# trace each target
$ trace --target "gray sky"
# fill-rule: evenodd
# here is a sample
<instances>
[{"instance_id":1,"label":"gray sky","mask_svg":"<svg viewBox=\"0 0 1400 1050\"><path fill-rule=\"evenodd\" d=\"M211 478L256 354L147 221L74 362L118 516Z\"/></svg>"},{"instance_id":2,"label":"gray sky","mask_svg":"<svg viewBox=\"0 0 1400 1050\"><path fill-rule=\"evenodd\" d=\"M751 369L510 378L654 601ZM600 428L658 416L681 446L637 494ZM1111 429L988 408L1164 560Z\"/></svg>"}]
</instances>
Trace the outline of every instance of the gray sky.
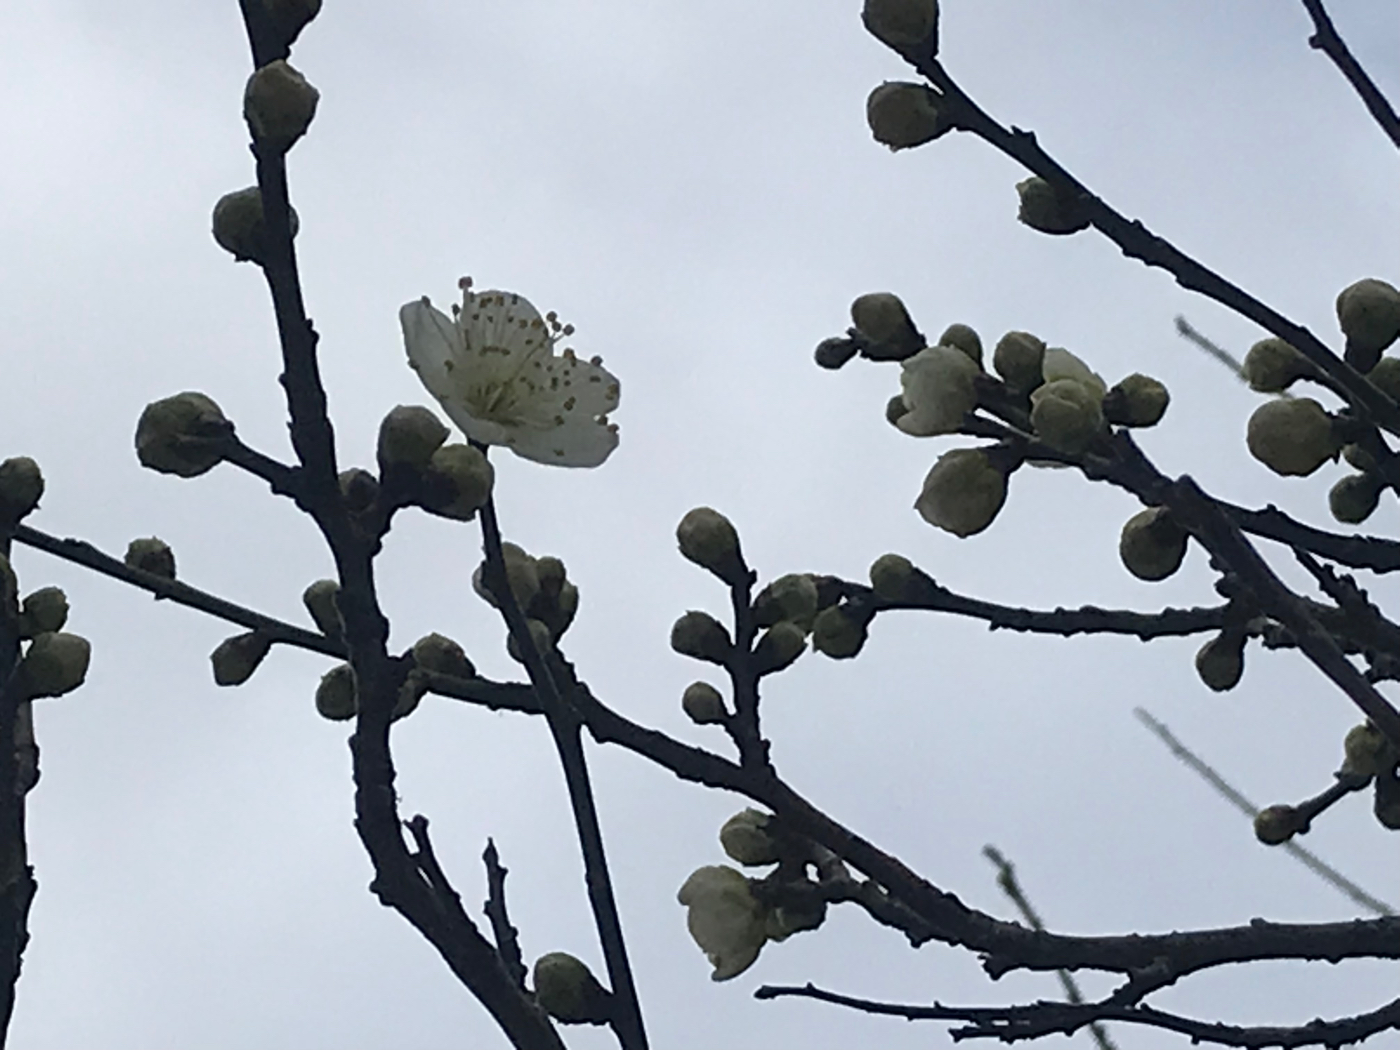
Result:
<instances>
[{"instance_id":1,"label":"gray sky","mask_svg":"<svg viewBox=\"0 0 1400 1050\"><path fill-rule=\"evenodd\" d=\"M497 497L507 538L565 559L584 599L567 648L596 693L637 720L719 748L720 738L685 721L678 698L699 667L668 651L669 624L687 608L724 609L720 585L674 553L674 523L695 504L724 510L765 579L796 570L862 577L875 556L899 550L954 589L1031 606L1211 604L1211 575L1198 548L1172 581L1144 585L1118 566L1116 536L1134 501L1065 471L1020 471L996 526L964 542L926 527L910 507L929 464L965 439L908 439L882 421L899 372L857 361L834 375L811 364L812 346L844 328L853 296L882 288L901 293L926 332L965 321L990 344L1006 329L1027 329L1082 356L1110 382L1142 370L1169 384L1172 410L1142 442L1158 463L1248 507L1274 502L1319 525L1337 468L1284 482L1247 458L1242 429L1257 399L1172 331L1178 312L1238 353L1260 332L1132 262L1097 235L1047 239L1015 222L1017 166L966 137L891 156L865 131L865 94L903 64L861 30L857 0L335 3L307 30L293 61L323 93L315 126L290 157L302 272L344 463L371 465L377 423L394 404L428 402L404 361L396 309L424 293L447 304L462 273L558 310L623 383L620 449L601 470L565 472L499 456ZM346 729L314 713L320 658L279 650L241 690L214 687L206 658L230 628L21 550L22 587L65 586L95 657L85 688L36 712L45 778L31 797L30 840L40 886L12 1033L14 1047L491 1047L503 1040L425 942L365 891L371 871L353 831ZM9 0L0 9L0 135L8 162L0 166L0 455L35 456L50 486L32 525L121 552L132 537L158 534L174 546L184 580L300 623L300 591L331 568L309 520L231 467L189 483L139 470L130 439L144 403L189 388L214 396L251 445L289 457L270 306L258 271L231 263L207 234L213 201L253 180L239 106L249 63L235 4ZM1356 714L1297 654L1251 651L1243 685L1221 697L1199 685L1191 661L1199 642L1021 639L941 616L882 617L862 658L840 665L811 654L768 685L765 717L780 770L806 795L971 904L1010 916L979 848L992 841L1009 854L1052 927L1083 934L1350 917L1354 906L1285 857L1255 844L1245 821L1182 768L1130 716L1144 704L1260 802L1295 801L1325 787ZM1329 62L1309 50L1302 4L1195 0L948 0L942 30L946 66L987 109L1024 128L1109 201L1337 345L1333 297L1358 277L1400 278L1396 155ZM684 785L623 752L593 751L592 766L644 1006L655 1046L942 1046L943 1027L864 1018L814 1004L752 1001L757 984L813 981L854 995L952 1003L1014 1002L1059 994L1050 975L986 981L972 956L936 945L911 953L903 939L839 908L821 931L771 946L740 979L715 986L673 895L691 869L724 860L714 834L741 802ZM601 970L560 778L543 724L431 700L395 732L404 813L430 816L441 855L470 909L485 895L479 852L495 836L527 956L568 949ZM435 629L459 639L487 674L516 678L499 623L470 591L478 531L406 513L378 565L395 647ZM1197 977L1157 998L1161 1005L1241 1023L1290 1022L1372 1008L1395 993L1394 966L1272 966ZM1379 830L1360 796L1329 814L1305 841L1377 893L1400 898L1400 837ZM1400 12L1382 0L1337 3L1337 24L1392 98L1400 97ZM1394 534L1395 503L1387 500L1367 529ZM1170 1036L1122 1033L1121 1045L1175 1045ZM612 1045L603 1033L569 1031L571 1046ZM1365 581L1384 603L1395 581Z\"/></svg>"}]
</instances>

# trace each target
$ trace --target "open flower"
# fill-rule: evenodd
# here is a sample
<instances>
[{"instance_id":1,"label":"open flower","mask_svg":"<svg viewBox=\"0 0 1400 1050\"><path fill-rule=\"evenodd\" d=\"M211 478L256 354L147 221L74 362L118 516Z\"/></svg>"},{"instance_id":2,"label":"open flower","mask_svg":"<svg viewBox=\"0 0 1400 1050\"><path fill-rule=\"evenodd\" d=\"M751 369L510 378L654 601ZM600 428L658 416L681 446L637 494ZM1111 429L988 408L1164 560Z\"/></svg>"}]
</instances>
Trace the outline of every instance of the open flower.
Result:
<instances>
[{"instance_id":1,"label":"open flower","mask_svg":"<svg viewBox=\"0 0 1400 1050\"><path fill-rule=\"evenodd\" d=\"M735 977L752 965L768 938L766 927L768 912L753 895L747 878L735 869L725 866L705 866L692 873L678 892L678 901L688 908L688 928L693 938L705 953L713 967L712 980L721 981Z\"/></svg>"},{"instance_id":2,"label":"open flower","mask_svg":"<svg viewBox=\"0 0 1400 1050\"><path fill-rule=\"evenodd\" d=\"M528 300L514 293L499 291L472 292L470 278L459 281L464 300L451 319L433 307L426 297L402 306L400 316L409 363L449 416L468 437L483 444L505 445L524 458L553 465L587 467L600 465L618 444L618 429L606 417L620 401L620 382L601 366L601 358L579 360L571 348L556 356L554 345L573 332L551 313L543 317Z\"/></svg>"}]
</instances>

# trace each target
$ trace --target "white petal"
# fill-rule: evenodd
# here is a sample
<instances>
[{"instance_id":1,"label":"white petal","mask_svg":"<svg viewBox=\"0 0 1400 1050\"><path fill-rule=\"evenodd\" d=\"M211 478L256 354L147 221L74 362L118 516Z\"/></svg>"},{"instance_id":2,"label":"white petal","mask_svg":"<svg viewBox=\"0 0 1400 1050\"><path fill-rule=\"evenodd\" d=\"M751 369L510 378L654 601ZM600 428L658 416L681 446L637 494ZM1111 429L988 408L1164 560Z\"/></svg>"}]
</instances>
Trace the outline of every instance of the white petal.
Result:
<instances>
[{"instance_id":1,"label":"white petal","mask_svg":"<svg viewBox=\"0 0 1400 1050\"><path fill-rule=\"evenodd\" d=\"M437 310L424 298L404 305L399 312L409 363L418 373L426 388L446 407L453 388L451 373L463 355L460 333L452 320Z\"/></svg>"},{"instance_id":2,"label":"white petal","mask_svg":"<svg viewBox=\"0 0 1400 1050\"><path fill-rule=\"evenodd\" d=\"M550 465L573 467L594 467L603 463L620 442L616 425L597 420L582 418L562 426L543 429L522 427L511 430L503 443L524 458Z\"/></svg>"}]
</instances>

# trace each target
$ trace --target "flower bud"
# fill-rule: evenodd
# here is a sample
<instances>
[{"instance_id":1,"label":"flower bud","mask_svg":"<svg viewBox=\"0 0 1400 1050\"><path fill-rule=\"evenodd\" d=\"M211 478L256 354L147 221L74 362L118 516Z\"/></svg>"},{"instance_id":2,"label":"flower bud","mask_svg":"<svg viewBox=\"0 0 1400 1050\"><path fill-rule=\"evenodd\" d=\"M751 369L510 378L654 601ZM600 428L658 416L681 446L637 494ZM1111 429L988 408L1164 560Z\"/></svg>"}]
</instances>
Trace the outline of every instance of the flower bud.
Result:
<instances>
[{"instance_id":1,"label":"flower bud","mask_svg":"<svg viewBox=\"0 0 1400 1050\"><path fill-rule=\"evenodd\" d=\"M1349 465L1363 472L1375 472L1378 465L1375 457L1361 445L1352 443L1342 447L1342 456Z\"/></svg>"},{"instance_id":2,"label":"flower bud","mask_svg":"<svg viewBox=\"0 0 1400 1050\"><path fill-rule=\"evenodd\" d=\"M806 650L806 631L795 622L784 620L768 628L758 641L753 654L753 665L755 673L760 676L780 671L791 665Z\"/></svg>"},{"instance_id":3,"label":"flower bud","mask_svg":"<svg viewBox=\"0 0 1400 1050\"><path fill-rule=\"evenodd\" d=\"M30 644L16 671L21 678L26 698L57 697L72 691L83 683L89 666L91 646L87 639L74 634L54 632L37 635Z\"/></svg>"},{"instance_id":4,"label":"flower bud","mask_svg":"<svg viewBox=\"0 0 1400 1050\"><path fill-rule=\"evenodd\" d=\"M338 474L338 484L345 507L351 514L361 514L373 507L379 496L380 487L378 479L372 473L360 468L352 468Z\"/></svg>"},{"instance_id":5,"label":"flower bud","mask_svg":"<svg viewBox=\"0 0 1400 1050\"><path fill-rule=\"evenodd\" d=\"M200 393L186 392L147 404L138 422L135 443L139 461L146 468L187 478L205 473L223 460L225 450L234 430L215 401Z\"/></svg>"},{"instance_id":6,"label":"flower bud","mask_svg":"<svg viewBox=\"0 0 1400 1050\"><path fill-rule=\"evenodd\" d=\"M680 551L685 558L706 569L731 586L742 586L748 580L748 571L741 552L739 538L733 525L725 516L708 507L698 507L688 512L679 523L676 534Z\"/></svg>"},{"instance_id":7,"label":"flower bud","mask_svg":"<svg viewBox=\"0 0 1400 1050\"><path fill-rule=\"evenodd\" d=\"M846 659L855 657L864 645L868 635L868 621L863 621L853 616L843 606L833 605L822 610L813 622L812 645L814 649L834 659Z\"/></svg>"},{"instance_id":8,"label":"flower bud","mask_svg":"<svg viewBox=\"0 0 1400 1050\"><path fill-rule=\"evenodd\" d=\"M320 93L296 70L284 60L279 59L262 66L251 75L246 85L244 101L244 117L256 142L279 153L284 152L305 133L314 116Z\"/></svg>"},{"instance_id":9,"label":"flower bud","mask_svg":"<svg viewBox=\"0 0 1400 1050\"><path fill-rule=\"evenodd\" d=\"M687 924L689 931L714 968L712 980L721 981L735 977L752 965L766 941L766 910L754 896L747 879L737 870L724 866L706 866L693 872L678 892L678 901L688 908Z\"/></svg>"},{"instance_id":10,"label":"flower bud","mask_svg":"<svg viewBox=\"0 0 1400 1050\"><path fill-rule=\"evenodd\" d=\"M966 355L982 370L983 362L983 345L976 331L966 324L954 323L947 328L938 339L937 345L956 348Z\"/></svg>"},{"instance_id":11,"label":"flower bud","mask_svg":"<svg viewBox=\"0 0 1400 1050\"><path fill-rule=\"evenodd\" d=\"M552 952L541 957L534 963L532 978L536 998L539 1004L551 1017L565 1024L588 1023L599 1024L606 1023L611 1015L611 996L600 984L585 964L574 956L561 952Z\"/></svg>"},{"instance_id":12,"label":"flower bud","mask_svg":"<svg viewBox=\"0 0 1400 1050\"><path fill-rule=\"evenodd\" d=\"M210 656L215 683L220 686L230 686L241 685L250 678L271 649L271 639L256 630L228 638L215 649Z\"/></svg>"},{"instance_id":13,"label":"flower bud","mask_svg":"<svg viewBox=\"0 0 1400 1050\"><path fill-rule=\"evenodd\" d=\"M156 537L134 539L130 542L124 557L124 562L128 567L170 580L176 579L176 565L173 551L168 544Z\"/></svg>"},{"instance_id":14,"label":"flower bud","mask_svg":"<svg viewBox=\"0 0 1400 1050\"><path fill-rule=\"evenodd\" d=\"M939 111L940 98L933 90L921 84L901 82L885 82L871 91L867 101L866 112L868 125L875 140L895 151L915 147L936 139L952 128Z\"/></svg>"},{"instance_id":15,"label":"flower bud","mask_svg":"<svg viewBox=\"0 0 1400 1050\"><path fill-rule=\"evenodd\" d=\"M902 395L895 395L886 403L885 415L886 421L898 428L899 422L910 411L905 403Z\"/></svg>"},{"instance_id":16,"label":"flower bud","mask_svg":"<svg viewBox=\"0 0 1400 1050\"><path fill-rule=\"evenodd\" d=\"M261 264L268 250L268 235L261 192L256 185L224 195L215 206L212 219L212 232L217 243L234 256L236 261L254 261ZM295 209L289 209L290 234L295 237L298 231L299 221Z\"/></svg>"},{"instance_id":17,"label":"flower bud","mask_svg":"<svg viewBox=\"0 0 1400 1050\"><path fill-rule=\"evenodd\" d=\"M1346 735L1344 742L1344 759L1342 767L1342 773L1365 777L1377 776L1390 771L1396 760L1396 753L1387 738L1372 724L1368 722L1351 728Z\"/></svg>"},{"instance_id":18,"label":"flower bud","mask_svg":"<svg viewBox=\"0 0 1400 1050\"><path fill-rule=\"evenodd\" d=\"M476 669L459 644L441 634L431 633L414 643L411 652L414 663L423 670L466 679L475 678Z\"/></svg>"},{"instance_id":19,"label":"flower bud","mask_svg":"<svg viewBox=\"0 0 1400 1050\"><path fill-rule=\"evenodd\" d=\"M1071 380L1081 385L1096 402L1101 402L1107 391L1107 385L1099 375L1091 370L1084 361L1064 348L1052 347L1046 349L1042 359L1042 376L1045 383L1049 383L1059 380Z\"/></svg>"},{"instance_id":20,"label":"flower bud","mask_svg":"<svg viewBox=\"0 0 1400 1050\"><path fill-rule=\"evenodd\" d=\"M1234 688L1241 680L1244 667L1244 650L1246 641L1245 636L1223 632L1204 644L1198 652L1195 659L1196 670L1203 683L1213 691L1224 692Z\"/></svg>"},{"instance_id":21,"label":"flower bud","mask_svg":"<svg viewBox=\"0 0 1400 1050\"><path fill-rule=\"evenodd\" d=\"M1375 474L1359 473L1345 476L1336 482L1328 492L1329 508L1336 521L1351 524L1358 524L1366 520L1377 508L1384 483Z\"/></svg>"},{"instance_id":22,"label":"flower bud","mask_svg":"<svg viewBox=\"0 0 1400 1050\"><path fill-rule=\"evenodd\" d=\"M751 808L747 808L728 819L720 830L719 837L723 849L730 858L746 866L760 866L775 863L781 859L777 841L766 829L771 819L770 815Z\"/></svg>"},{"instance_id":23,"label":"flower bud","mask_svg":"<svg viewBox=\"0 0 1400 1050\"><path fill-rule=\"evenodd\" d=\"M1035 336L1027 332L1012 331L1005 334L998 342L993 355L993 367L1010 388L1026 394L1043 383L1042 367L1047 344Z\"/></svg>"},{"instance_id":24,"label":"flower bud","mask_svg":"<svg viewBox=\"0 0 1400 1050\"><path fill-rule=\"evenodd\" d=\"M858 333L875 346L868 353L878 360L901 360L916 353L924 347L924 342L914 325L903 302L896 295L886 292L862 294L851 303L850 312L853 324Z\"/></svg>"},{"instance_id":25,"label":"flower bud","mask_svg":"<svg viewBox=\"0 0 1400 1050\"><path fill-rule=\"evenodd\" d=\"M933 581L906 558L895 553L888 553L878 558L871 566L869 572L872 587L878 597L888 602L899 603L917 601L935 587Z\"/></svg>"},{"instance_id":26,"label":"flower bud","mask_svg":"<svg viewBox=\"0 0 1400 1050\"><path fill-rule=\"evenodd\" d=\"M1059 190L1041 177L1032 177L1017 184L1016 189L1020 199L1018 218L1024 224L1040 232L1059 235L1071 234L1087 228L1090 222L1085 205L1077 195Z\"/></svg>"},{"instance_id":27,"label":"flower bud","mask_svg":"<svg viewBox=\"0 0 1400 1050\"><path fill-rule=\"evenodd\" d=\"M833 370L840 368L859 353L855 342L846 337L833 337L824 340L818 345L814 353L815 363L824 369Z\"/></svg>"},{"instance_id":28,"label":"flower bud","mask_svg":"<svg viewBox=\"0 0 1400 1050\"><path fill-rule=\"evenodd\" d=\"M377 445L377 460L382 474L388 474L398 467L422 472L428 467L433 455L444 443L450 434L449 430L432 411L425 407L401 405L391 410L383 419L379 429Z\"/></svg>"},{"instance_id":29,"label":"flower bud","mask_svg":"<svg viewBox=\"0 0 1400 1050\"><path fill-rule=\"evenodd\" d=\"M514 543L506 542L501 545L502 555L508 586L517 604L522 611L527 610L540 592L540 583L535 559ZM479 596L495 607L500 607L497 595L486 585L485 562L475 570L472 579L473 588Z\"/></svg>"},{"instance_id":30,"label":"flower bud","mask_svg":"<svg viewBox=\"0 0 1400 1050\"><path fill-rule=\"evenodd\" d=\"M1156 424L1162 419L1171 399L1167 388L1159 380L1136 373L1122 380L1108 391L1103 400L1102 409L1106 421L1111 424L1133 427L1148 427Z\"/></svg>"},{"instance_id":31,"label":"flower bud","mask_svg":"<svg viewBox=\"0 0 1400 1050\"><path fill-rule=\"evenodd\" d=\"M434 514L451 519L466 521L472 520L480 508L490 499L494 482L494 469L480 450L468 444L456 443L441 446L433 452L424 475L424 508Z\"/></svg>"},{"instance_id":32,"label":"flower bud","mask_svg":"<svg viewBox=\"0 0 1400 1050\"><path fill-rule=\"evenodd\" d=\"M791 621L804 631L809 631L818 608L818 593L816 583L809 574L787 574L773 581L760 592L753 606L755 622L759 627L769 627L782 621Z\"/></svg>"},{"instance_id":33,"label":"flower bud","mask_svg":"<svg viewBox=\"0 0 1400 1050\"><path fill-rule=\"evenodd\" d=\"M979 367L968 355L953 347L941 345L925 349L903 361L901 373L902 400L909 412L897 418L896 425L902 432L919 437L956 433L963 426L966 415L977 407L976 378L980 373Z\"/></svg>"},{"instance_id":34,"label":"flower bud","mask_svg":"<svg viewBox=\"0 0 1400 1050\"><path fill-rule=\"evenodd\" d=\"M708 683L697 681L686 687L682 697L682 708L686 715L697 725L720 724L726 721L728 714L720 693Z\"/></svg>"},{"instance_id":35,"label":"flower bud","mask_svg":"<svg viewBox=\"0 0 1400 1050\"><path fill-rule=\"evenodd\" d=\"M354 671L349 664L340 664L333 668L322 677L315 694L315 702L318 713L329 720L347 720L355 717L358 709L357 694Z\"/></svg>"},{"instance_id":36,"label":"flower bud","mask_svg":"<svg viewBox=\"0 0 1400 1050\"><path fill-rule=\"evenodd\" d=\"M1070 455L1077 455L1085 451L1103 430L1104 422L1100 402L1084 384L1071 379L1058 379L1043 384L1031 393L1032 410L1031 419L1037 437L1052 448Z\"/></svg>"},{"instance_id":37,"label":"flower bud","mask_svg":"<svg viewBox=\"0 0 1400 1050\"><path fill-rule=\"evenodd\" d=\"M1307 823L1301 819L1300 811L1289 805L1280 804L1267 807L1259 811L1254 818L1254 829L1257 840L1266 845L1280 845L1290 840L1294 835L1307 830Z\"/></svg>"},{"instance_id":38,"label":"flower bud","mask_svg":"<svg viewBox=\"0 0 1400 1050\"><path fill-rule=\"evenodd\" d=\"M1121 531L1119 549L1121 560L1130 573L1142 580L1157 581L1171 576L1180 568L1186 552L1188 535L1163 505L1146 509L1129 518Z\"/></svg>"},{"instance_id":39,"label":"flower bud","mask_svg":"<svg viewBox=\"0 0 1400 1050\"><path fill-rule=\"evenodd\" d=\"M937 0L865 0L861 19L868 31L879 40L897 51L903 51L932 39L936 50L936 33L939 10Z\"/></svg>"},{"instance_id":40,"label":"flower bud","mask_svg":"<svg viewBox=\"0 0 1400 1050\"><path fill-rule=\"evenodd\" d=\"M732 645L727 631L715 618L704 612L691 610L686 613L676 621L672 628L670 642L672 649L678 653L723 666L728 660L732 652Z\"/></svg>"},{"instance_id":41,"label":"flower bud","mask_svg":"<svg viewBox=\"0 0 1400 1050\"><path fill-rule=\"evenodd\" d=\"M262 0L279 39L286 45L293 43L305 25L314 19L321 9L322 0Z\"/></svg>"},{"instance_id":42,"label":"flower bud","mask_svg":"<svg viewBox=\"0 0 1400 1050\"><path fill-rule=\"evenodd\" d=\"M554 647L554 635L546 624L534 618L528 618L526 621L535 650L542 655L546 654L552 651ZM513 659L522 664L527 663L513 634L507 638L507 653Z\"/></svg>"},{"instance_id":43,"label":"flower bud","mask_svg":"<svg viewBox=\"0 0 1400 1050\"><path fill-rule=\"evenodd\" d=\"M552 599L558 598L564 588L567 577L567 568L560 558L552 556L541 556L535 560L536 571L539 582L541 593L545 596Z\"/></svg>"},{"instance_id":44,"label":"flower bud","mask_svg":"<svg viewBox=\"0 0 1400 1050\"><path fill-rule=\"evenodd\" d=\"M1252 455L1275 473L1285 476L1307 476L1338 453L1340 444L1334 433L1332 419L1317 401L1309 398L1280 398L1266 402L1255 410L1247 424L1247 445Z\"/></svg>"},{"instance_id":45,"label":"flower bud","mask_svg":"<svg viewBox=\"0 0 1400 1050\"><path fill-rule=\"evenodd\" d=\"M963 538L987 529L1004 505L1007 493L1007 478L1005 473L994 465L982 449L955 449L941 456L926 476L921 493L914 505L921 517L930 524Z\"/></svg>"},{"instance_id":46,"label":"flower bud","mask_svg":"<svg viewBox=\"0 0 1400 1050\"><path fill-rule=\"evenodd\" d=\"M1367 374L1368 380L1378 389L1393 401L1400 402L1400 358L1384 357Z\"/></svg>"},{"instance_id":47,"label":"flower bud","mask_svg":"<svg viewBox=\"0 0 1400 1050\"><path fill-rule=\"evenodd\" d=\"M344 635L344 627L337 603L340 586L335 580L323 579L314 582L305 589L302 598L304 605L321 633L332 640L342 640Z\"/></svg>"},{"instance_id":48,"label":"flower bud","mask_svg":"<svg viewBox=\"0 0 1400 1050\"><path fill-rule=\"evenodd\" d=\"M21 456L9 458L0 463L0 521L19 522L37 507L44 490L44 481L39 467L33 459Z\"/></svg>"},{"instance_id":49,"label":"flower bud","mask_svg":"<svg viewBox=\"0 0 1400 1050\"><path fill-rule=\"evenodd\" d=\"M24 599L19 618L19 636L23 639L31 639L41 634L59 631L65 625L69 611L69 604L63 589L51 586L36 590Z\"/></svg>"},{"instance_id":50,"label":"flower bud","mask_svg":"<svg viewBox=\"0 0 1400 1050\"><path fill-rule=\"evenodd\" d=\"M390 716L392 722L406 717L415 711L428 691L428 685L422 674L416 670L411 670L398 689Z\"/></svg>"},{"instance_id":51,"label":"flower bud","mask_svg":"<svg viewBox=\"0 0 1400 1050\"><path fill-rule=\"evenodd\" d=\"M1340 293L1336 301L1336 310L1341 329L1346 337L1346 361L1361 371L1369 371L1374 367L1383 351L1400 336L1400 291L1385 281L1367 278L1350 285Z\"/></svg>"},{"instance_id":52,"label":"flower bud","mask_svg":"<svg viewBox=\"0 0 1400 1050\"><path fill-rule=\"evenodd\" d=\"M1374 814L1379 823L1389 830L1400 830L1400 780L1392 773L1383 773L1377 776L1374 785Z\"/></svg>"},{"instance_id":53,"label":"flower bud","mask_svg":"<svg viewBox=\"0 0 1400 1050\"><path fill-rule=\"evenodd\" d=\"M1317 375L1315 366L1290 344L1279 338L1267 338L1254 344L1247 353L1241 367L1241 375L1253 390L1265 393L1278 393L1285 390L1300 378L1311 377Z\"/></svg>"}]
</instances>

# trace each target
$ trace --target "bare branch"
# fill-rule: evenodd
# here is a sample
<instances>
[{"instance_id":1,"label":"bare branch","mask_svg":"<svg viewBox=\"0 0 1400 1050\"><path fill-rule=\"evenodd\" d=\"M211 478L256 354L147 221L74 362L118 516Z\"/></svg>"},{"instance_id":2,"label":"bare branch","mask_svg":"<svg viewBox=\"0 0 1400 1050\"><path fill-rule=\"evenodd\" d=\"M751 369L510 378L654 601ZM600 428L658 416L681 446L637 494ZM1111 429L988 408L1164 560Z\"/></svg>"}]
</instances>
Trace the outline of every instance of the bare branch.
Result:
<instances>
[{"instance_id":1,"label":"bare branch","mask_svg":"<svg viewBox=\"0 0 1400 1050\"><path fill-rule=\"evenodd\" d=\"M1356 91L1374 119L1396 147L1400 149L1400 117L1348 48L1337 32L1321 0L1303 0L1303 4L1314 23L1315 31L1308 41L1310 46L1327 54Z\"/></svg>"}]
</instances>

